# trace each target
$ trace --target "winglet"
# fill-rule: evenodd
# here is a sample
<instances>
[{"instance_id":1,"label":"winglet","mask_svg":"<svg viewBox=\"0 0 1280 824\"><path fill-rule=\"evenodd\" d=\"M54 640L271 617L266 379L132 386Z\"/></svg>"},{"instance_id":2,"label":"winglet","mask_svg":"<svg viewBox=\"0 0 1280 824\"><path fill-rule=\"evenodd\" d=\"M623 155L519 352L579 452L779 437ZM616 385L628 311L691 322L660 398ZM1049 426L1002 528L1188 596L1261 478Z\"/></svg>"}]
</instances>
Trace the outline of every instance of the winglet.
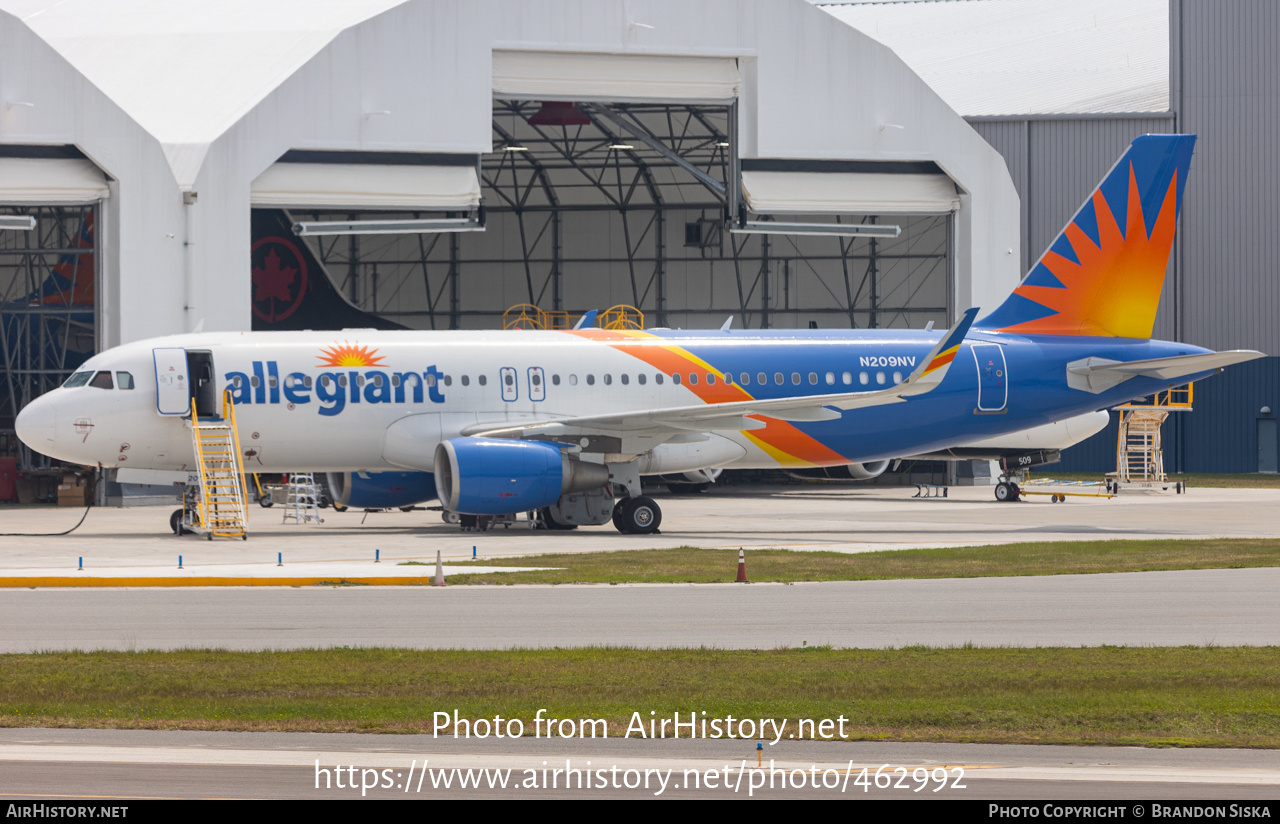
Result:
<instances>
[{"instance_id":1,"label":"winglet","mask_svg":"<svg viewBox=\"0 0 1280 824\"><path fill-rule=\"evenodd\" d=\"M948 371L963 341L974 321L979 310L976 306L967 310L956 324L923 360L921 364L908 378L906 382L910 386L900 394L907 396L922 394L930 391L940 383Z\"/></svg>"},{"instance_id":2,"label":"winglet","mask_svg":"<svg viewBox=\"0 0 1280 824\"><path fill-rule=\"evenodd\" d=\"M598 310L593 309L586 311L573 327L574 330L578 330L595 326Z\"/></svg>"}]
</instances>

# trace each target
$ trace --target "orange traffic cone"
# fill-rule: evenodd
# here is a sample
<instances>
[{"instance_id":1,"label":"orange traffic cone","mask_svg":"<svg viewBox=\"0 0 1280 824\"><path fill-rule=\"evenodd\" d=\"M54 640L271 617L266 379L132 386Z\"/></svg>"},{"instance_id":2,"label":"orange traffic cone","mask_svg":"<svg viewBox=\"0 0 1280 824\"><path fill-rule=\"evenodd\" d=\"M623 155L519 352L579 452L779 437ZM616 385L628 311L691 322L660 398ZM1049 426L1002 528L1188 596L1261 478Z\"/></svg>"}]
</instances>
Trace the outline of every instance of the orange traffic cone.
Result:
<instances>
[{"instance_id":1,"label":"orange traffic cone","mask_svg":"<svg viewBox=\"0 0 1280 824\"><path fill-rule=\"evenodd\" d=\"M745 552L740 548L739 554L737 574L736 582L747 582L745 567Z\"/></svg>"}]
</instances>

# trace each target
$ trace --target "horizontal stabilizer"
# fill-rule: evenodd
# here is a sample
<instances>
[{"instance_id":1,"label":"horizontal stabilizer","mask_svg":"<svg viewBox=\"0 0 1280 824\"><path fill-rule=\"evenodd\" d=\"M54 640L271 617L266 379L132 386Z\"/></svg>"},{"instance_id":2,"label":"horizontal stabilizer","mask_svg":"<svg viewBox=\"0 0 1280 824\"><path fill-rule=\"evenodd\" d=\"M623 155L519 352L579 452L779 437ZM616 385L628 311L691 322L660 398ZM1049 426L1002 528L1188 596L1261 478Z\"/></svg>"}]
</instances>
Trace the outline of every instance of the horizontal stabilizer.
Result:
<instances>
[{"instance_id":1,"label":"horizontal stabilizer","mask_svg":"<svg viewBox=\"0 0 1280 824\"><path fill-rule=\"evenodd\" d=\"M1166 380L1211 371L1249 360L1265 357L1264 353L1252 350L1231 350L1220 352L1159 358L1125 362L1093 357L1069 363L1067 367L1067 382L1072 388L1097 394L1111 388L1128 379L1138 376Z\"/></svg>"}]
</instances>

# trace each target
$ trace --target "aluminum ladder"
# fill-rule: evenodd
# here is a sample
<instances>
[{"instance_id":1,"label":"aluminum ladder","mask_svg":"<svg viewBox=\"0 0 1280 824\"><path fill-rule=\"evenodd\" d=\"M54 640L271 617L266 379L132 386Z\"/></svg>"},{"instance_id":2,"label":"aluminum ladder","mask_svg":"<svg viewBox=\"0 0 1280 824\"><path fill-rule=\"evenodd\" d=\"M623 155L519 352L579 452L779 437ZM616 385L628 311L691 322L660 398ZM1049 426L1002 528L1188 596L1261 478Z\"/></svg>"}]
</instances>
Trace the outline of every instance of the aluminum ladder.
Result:
<instances>
[{"instance_id":1,"label":"aluminum ladder","mask_svg":"<svg viewBox=\"0 0 1280 824\"><path fill-rule=\"evenodd\" d=\"M323 519L320 515L318 506L319 492L312 473L294 473L289 476L289 481L285 488L286 496L285 508L282 523L293 520L295 524L316 523L323 523Z\"/></svg>"}]
</instances>

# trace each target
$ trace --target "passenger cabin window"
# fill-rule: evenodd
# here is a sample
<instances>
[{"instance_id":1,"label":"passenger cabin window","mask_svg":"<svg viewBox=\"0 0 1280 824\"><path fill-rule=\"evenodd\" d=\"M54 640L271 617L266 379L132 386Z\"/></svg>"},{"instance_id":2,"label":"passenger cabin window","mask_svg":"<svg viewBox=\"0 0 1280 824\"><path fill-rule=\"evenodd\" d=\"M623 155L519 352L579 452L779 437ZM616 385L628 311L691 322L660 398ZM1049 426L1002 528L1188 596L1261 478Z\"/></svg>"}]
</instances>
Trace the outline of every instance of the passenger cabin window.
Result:
<instances>
[{"instance_id":1,"label":"passenger cabin window","mask_svg":"<svg viewBox=\"0 0 1280 824\"><path fill-rule=\"evenodd\" d=\"M480 374L477 379L480 386L487 386L487 376L483 374Z\"/></svg>"},{"instance_id":2,"label":"passenger cabin window","mask_svg":"<svg viewBox=\"0 0 1280 824\"><path fill-rule=\"evenodd\" d=\"M739 380L742 385L750 385L750 377L749 373L743 372L739 374Z\"/></svg>"},{"instance_id":3,"label":"passenger cabin window","mask_svg":"<svg viewBox=\"0 0 1280 824\"><path fill-rule=\"evenodd\" d=\"M640 385L646 385L647 376L643 373L638 373L637 380Z\"/></svg>"},{"instance_id":4,"label":"passenger cabin window","mask_svg":"<svg viewBox=\"0 0 1280 824\"><path fill-rule=\"evenodd\" d=\"M90 383L91 386L102 389L113 389L113 383L110 371L100 371L95 375Z\"/></svg>"},{"instance_id":5,"label":"passenger cabin window","mask_svg":"<svg viewBox=\"0 0 1280 824\"><path fill-rule=\"evenodd\" d=\"M655 373L655 382L659 385L663 385L665 377L663 373Z\"/></svg>"},{"instance_id":6,"label":"passenger cabin window","mask_svg":"<svg viewBox=\"0 0 1280 824\"><path fill-rule=\"evenodd\" d=\"M679 373L673 373L671 376L673 384L677 385L681 385L681 377Z\"/></svg>"},{"instance_id":7,"label":"passenger cabin window","mask_svg":"<svg viewBox=\"0 0 1280 824\"><path fill-rule=\"evenodd\" d=\"M468 375L464 375L460 377L461 385L465 387L470 385L470 379Z\"/></svg>"}]
</instances>

